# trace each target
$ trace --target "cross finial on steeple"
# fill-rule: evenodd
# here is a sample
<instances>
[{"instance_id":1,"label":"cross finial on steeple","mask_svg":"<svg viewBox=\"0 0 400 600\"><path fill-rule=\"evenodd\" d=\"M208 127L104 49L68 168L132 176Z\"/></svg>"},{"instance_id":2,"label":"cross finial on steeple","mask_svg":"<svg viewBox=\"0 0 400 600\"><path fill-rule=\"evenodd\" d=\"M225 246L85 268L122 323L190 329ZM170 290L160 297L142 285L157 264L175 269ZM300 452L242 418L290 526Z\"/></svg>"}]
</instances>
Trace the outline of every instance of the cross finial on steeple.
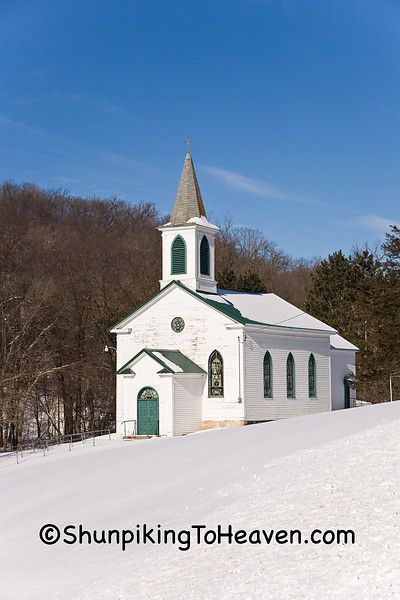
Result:
<instances>
[{"instance_id":1,"label":"cross finial on steeple","mask_svg":"<svg viewBox=\"0 0 400 600\"><path fill-rule=\"evenodd\" d=\"M184 142L186 145L187 149L187 153L191 154L190 153L190 147L193 141L190 137L187 137Z\"/></svg>"}]
</instances>

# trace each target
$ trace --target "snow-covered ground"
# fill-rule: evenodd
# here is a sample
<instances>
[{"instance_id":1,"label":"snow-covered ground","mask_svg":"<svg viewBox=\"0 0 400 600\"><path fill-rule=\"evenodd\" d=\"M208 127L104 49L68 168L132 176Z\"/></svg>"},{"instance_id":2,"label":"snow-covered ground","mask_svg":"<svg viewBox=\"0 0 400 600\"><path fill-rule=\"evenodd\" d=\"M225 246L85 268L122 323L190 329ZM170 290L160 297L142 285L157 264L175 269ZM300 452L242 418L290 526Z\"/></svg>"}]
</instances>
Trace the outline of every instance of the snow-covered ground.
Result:
<instances>
[{"instance_id":1,"label":"snow-covered ground","mask_svg":"<svg viewBox=\"0 0 400 600\"><path fill-rule=\"evenodd\" d=\"M0 592L2 600L97 600L158 599L167 600L236 599L383 600L400 597L400 402L226 430L211 431L179 438L138 441L100 440L96 446L76 444L70 453L66 447L54 449L47 455L26 455L18 466L12 456L0 457ZM210 528L231 523L235 529L300 529L307 535L314 529L353 529L356 537L355 545L270 544L256 545L194 545L184 553L175 546L129 545L124 553L119 545L67 545L61 541L52 546L41 543L37 533L45 523L82 525L87 529L129 529L143 523L156 527L186 529L193 524L204 524Z\"/></svg>"}]
</instances>

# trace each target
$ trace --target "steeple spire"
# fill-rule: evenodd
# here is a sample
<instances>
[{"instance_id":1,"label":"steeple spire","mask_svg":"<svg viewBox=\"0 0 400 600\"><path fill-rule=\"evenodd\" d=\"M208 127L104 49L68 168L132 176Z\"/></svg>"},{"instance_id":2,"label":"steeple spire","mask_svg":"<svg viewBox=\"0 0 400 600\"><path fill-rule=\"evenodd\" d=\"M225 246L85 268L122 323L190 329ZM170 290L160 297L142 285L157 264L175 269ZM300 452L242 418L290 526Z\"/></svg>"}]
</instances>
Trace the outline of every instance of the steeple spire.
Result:
<instances>
[{"instance_id":1,"label":"steeple spire","mask_svg":"<svg viewBox=\"0 0 400 600\"><path fill-rule=\"evenodd\" d=\"M186 223L190 218L197 217L206 216L205 210L196 174L194 166L190 152L188 147L188 151L186 155L181 176L172 213L171 221L171 225L178 225Z\"/></svg>"}]
</instances>

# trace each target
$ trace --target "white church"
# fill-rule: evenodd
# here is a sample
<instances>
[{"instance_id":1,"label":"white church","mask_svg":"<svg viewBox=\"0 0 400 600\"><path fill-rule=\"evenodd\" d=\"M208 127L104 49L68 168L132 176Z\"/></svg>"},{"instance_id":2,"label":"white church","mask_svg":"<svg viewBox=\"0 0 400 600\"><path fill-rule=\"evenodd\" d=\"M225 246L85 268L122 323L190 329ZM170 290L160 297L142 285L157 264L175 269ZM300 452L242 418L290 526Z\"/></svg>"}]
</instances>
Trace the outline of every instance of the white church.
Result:
<instances>
[{"instance_id":1,"label":"white church","mask_svg":"<svg viewBox=\"0 0 400 600\"><path fill-rule=\"evenodd\" d=\"M218 228L208 221L190 152L186 156L170 221L159 228L162 236L162 275L159 292L110 329L117 339L116 413L117 433L123 436L144 435L176 436L214 427L228 427L346 408L355 405L355 393L351 387L354 380L356 347L338 334L336 330L272 293L248 293L219 289L214 270L215 244Z\"/></svg>"}]
</instances>

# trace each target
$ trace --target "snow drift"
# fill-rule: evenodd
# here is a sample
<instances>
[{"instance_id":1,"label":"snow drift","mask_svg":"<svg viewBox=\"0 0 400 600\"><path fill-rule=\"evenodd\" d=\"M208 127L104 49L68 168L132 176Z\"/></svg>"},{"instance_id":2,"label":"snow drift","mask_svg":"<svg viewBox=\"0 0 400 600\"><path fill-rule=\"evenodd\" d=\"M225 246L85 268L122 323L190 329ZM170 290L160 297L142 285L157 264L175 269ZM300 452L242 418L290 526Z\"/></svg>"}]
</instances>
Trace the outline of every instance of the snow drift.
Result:
<instances>
[{"instance_id":1,"label":"snow drift","mask_svg":"<svg viewBox=\"0 0 400 600\"><path fill-rule=\"evenodd\" d=\"M185 437L139 441L99 440L96 446L76 444L70 453L65 446L51 451L47 457L26 455L18 466L12 456L0 456L1 513L0 518L1 545L0 549L1 597L5 600L57 600L197 599L311 599L400 598L399 537L400 403L396 402L232 429L205 432ZM235 528L311 529L353 529L357 537L355 545L246 545L194 546L185 553L172 546L129 545L124 553L118 545L44 545L37 534L44 523L83 525L85 529L127 529L142 523L180 529L199 522L211 527L231 523Z\"/></svg>"}]
</instances>

